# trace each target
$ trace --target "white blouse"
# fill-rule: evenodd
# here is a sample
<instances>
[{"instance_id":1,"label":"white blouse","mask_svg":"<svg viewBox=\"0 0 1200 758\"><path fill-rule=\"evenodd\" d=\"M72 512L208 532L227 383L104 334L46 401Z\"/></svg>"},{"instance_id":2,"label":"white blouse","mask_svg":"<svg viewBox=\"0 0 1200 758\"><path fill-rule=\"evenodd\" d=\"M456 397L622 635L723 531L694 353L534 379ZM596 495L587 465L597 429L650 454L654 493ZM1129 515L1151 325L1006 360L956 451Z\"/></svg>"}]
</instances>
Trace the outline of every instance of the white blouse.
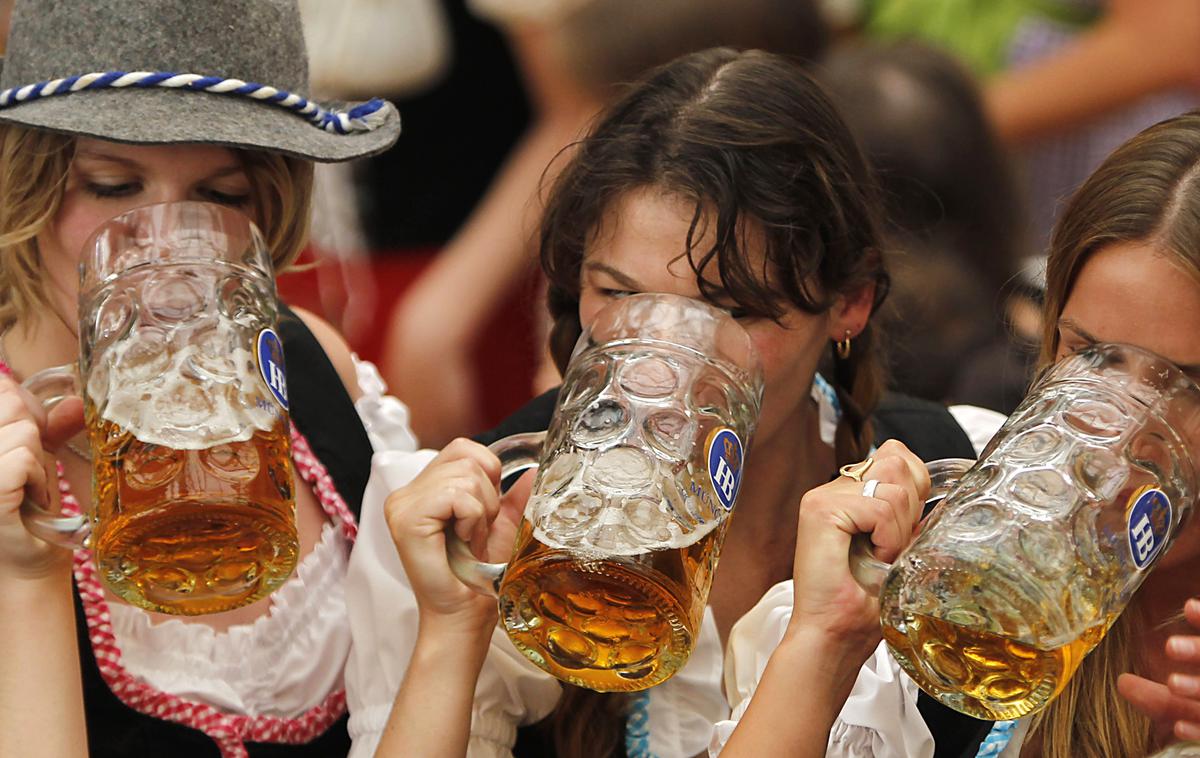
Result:
<instances>
[{"instance_id":1,"label":"white blouse","mask_svg":"<svg viewBox=\"0 0 1200 758\"><path fill-rule=\"evenodd\" d=\"M376 453L363 505L357 543L349 562L349 584L355 589L347 599L353 639L346 676L353 758L373 756L416 641L418 612L415 599L384 521L383 500L390 491L407 483L434 457L434 450L414 453ZM710 608L706 609L695 648L685 666L672 678L648 691L649 750L659 758L690 758L727 739L736 721L730 712L748 699L771 651L778 645L784 598L790 616L791 591L778 584L737 626L741 642L724 653ZM469 758L503 758L511 755L518 726L536 723L553 711L561 692L557 681L521 656L502 630L496 629L476 688L468 749ZM869 709L897 723L897 732L914 745L921 744L920 731L932 747L932 741L915 707L916 687L887 666L885 653L872 659L860 679L874 690L856 689L860 717L849 711L839 725L844 745L859 737L870 744L891 741L890 731L875 739ZM1001 414L974 408L951 409L978 449L1005 420ZM837 415L829 399L814 384L813 397L819 403L821 437L832 446ZM728 689L732 703L726 699L725 686L735 671L739 689ZM725 738L713 744L713 726L727 730ZM867 702L889 690L887 700L869 708ZM864 756L876 753L847 751L831 755ZM877 755L919 756L901 749L893 754L881 752Z\"/></svg>"},{"instance_id":2,"label":"white blouse","mask_svg":"<svg viewBox=\"0 0 1200 758\"><path fill-rule=\"evenodd\" d=\"M881 643L861 669L850 694L831 730L826 755L831 758L933 758L935 741L917 708L919 689L892 657L885 643ZM730 716L716 723L709 748L710 755L716 757L730 738L736 725L746 710L771 656L783 637L792 613L792 580L787 580L772 587L753 608L733 626L728 642L725 670L725 691L729 694ZM954 406L949 409L969 437L978 454L1006 419L1001 413L970 406ZM1016 758L1029 725L1028 719L1018 723L1008 746L997 755L1003 758Z\"/></svg>"},{"instance_id":3,"label":"white blouse","mask_svg":"<svg viewBox=\"0 0 1200 758\"><path fill-rule=\"evenodd\" d=\"M219 632L206 625L177 619L151 624L151 617L134 607L121 603L109 603L112 628L125 670L160 690L237 714L293 718L318 705L343 685L343 672L351 648L351 631L347 619L347 571L350 544L339 527L326 523L317 544L300 562L295 573L271 597L270 611L254 621ZM397 399L383 395L384 387L374 366L356 359L357 379L362 396L355 404L375 450L415 450L417 444L407 423L408 411Z\"/></svg>"}]
</instances>

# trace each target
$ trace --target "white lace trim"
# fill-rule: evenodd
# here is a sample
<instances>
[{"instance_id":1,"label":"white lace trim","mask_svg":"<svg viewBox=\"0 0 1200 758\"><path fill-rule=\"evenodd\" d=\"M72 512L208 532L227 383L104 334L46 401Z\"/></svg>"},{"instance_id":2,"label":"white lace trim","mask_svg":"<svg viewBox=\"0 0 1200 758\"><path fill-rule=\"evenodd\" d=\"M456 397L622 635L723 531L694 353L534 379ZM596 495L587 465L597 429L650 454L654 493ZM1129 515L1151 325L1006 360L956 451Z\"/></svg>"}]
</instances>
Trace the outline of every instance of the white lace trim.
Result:
<instances>
[{"instance_id":1,"label":"white lace trim","mask_svg":"<svg viewBox=\"0 0 1200 758\"><path fill-rule=\"evenodd\" d=\"M267 715L293 719L319 704L342 685L342 672L350 649L350 633L346 621L345 582L349 545L340 528L326 523L319 542L300 563L292 577L271 596L271 609L253 622L218 632L203 624L174 619L155 625L143 611L124 604L110 603L113 632L126 670L158 689L235 713L253 716Z\"/></svg>"},{"instance_id":2,"label":"white lace trim","mask_svg":"<svg viewBox=\"0 0 1200 758\"><path fill-rule=\"evenodd\" d=\"M353 359L356 372L356 378L361 394L355 405L375 453L386 450L417 451L418 444L409 424L409 410L399 399L386 394L387 388L376 366L372 362L361 360L355 355Z\"/></svg>"}]
</instances>

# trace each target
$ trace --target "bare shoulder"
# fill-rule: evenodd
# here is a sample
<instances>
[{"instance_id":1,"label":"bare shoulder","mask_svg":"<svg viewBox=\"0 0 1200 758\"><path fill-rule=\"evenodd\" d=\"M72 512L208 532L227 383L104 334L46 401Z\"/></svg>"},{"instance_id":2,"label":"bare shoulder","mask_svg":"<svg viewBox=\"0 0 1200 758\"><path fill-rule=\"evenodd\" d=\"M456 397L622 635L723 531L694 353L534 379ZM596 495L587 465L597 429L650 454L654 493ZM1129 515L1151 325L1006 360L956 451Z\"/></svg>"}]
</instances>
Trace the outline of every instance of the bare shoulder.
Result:
<instances>
[{"instance_id":1,"label":"bare shoulder","mask_svg":"<svg viewBox=\"0 0 1200 758\"><path fill-rule=\"evenodd\" d=\"M357 374L349 345L335 327L316 314L293 306L291 309L304 323L313 334L334 367L346 388L352 400L357 400L362 393L357 380Z\"/></svg>"}]
</instances>

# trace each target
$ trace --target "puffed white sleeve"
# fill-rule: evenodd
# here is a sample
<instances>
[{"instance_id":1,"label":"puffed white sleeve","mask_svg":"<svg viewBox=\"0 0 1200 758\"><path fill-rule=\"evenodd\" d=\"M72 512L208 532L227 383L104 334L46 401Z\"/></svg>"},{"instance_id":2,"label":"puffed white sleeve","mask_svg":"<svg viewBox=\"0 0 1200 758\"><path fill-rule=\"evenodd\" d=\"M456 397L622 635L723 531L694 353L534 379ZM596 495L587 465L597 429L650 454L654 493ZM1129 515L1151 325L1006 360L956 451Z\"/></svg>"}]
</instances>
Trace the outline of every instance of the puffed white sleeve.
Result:
<instances>
[{"instance_id":1,"label":"puffed white sleeve","mask_svg":"<svg viewBox=\"0 0 1200 758\"><path fill-rule=\"evenodd\" d=\"M436 455L434 451L403 452L387 450L374 455L371 474L363 499L358 536L349 561L346 598L352 641L345 677L351 741L351 758L372 757L387 723L392 704L409 663L418 628L418 607L385 521L383 504L389 492L408 483ZM518 725L538 722L552 711L561 692L557 681L523 659L500 629L496 629L475 692L468 755L472 758L500 758L510 756Z\"/></svg>"},{"instance_id":2,"label":"puffed white sleeve","mask_svg":"<svg viewBox=\"0 0 1200 758\"><path fill-rule=\"evenodd\" d=\"M901 671L882 642L860 670L850 695L832 727L826 753L828 758L933 758L933 738L917 708L918 687ZM782 639L791 617L793 592L792 582L788 580L772 587L748 614L742 617L731 630L726 650L725 687L732 710L730 718L715 724L709 750L711 757L719 755L748 706L771 655Z\"/></svg>"},{"instance_id":3,"label":"puffed white sleeve","mask_svg":"<svg viewBox=\"0 0 1200 758\"><path fill-rule=\"evenodd\" d=\"M947 408L955 420L966 433L976 451L976 455L980 455L988 443L1008 418L996 411L976 406L966 405L954 405Z\"/></svg>"}]
</instances>

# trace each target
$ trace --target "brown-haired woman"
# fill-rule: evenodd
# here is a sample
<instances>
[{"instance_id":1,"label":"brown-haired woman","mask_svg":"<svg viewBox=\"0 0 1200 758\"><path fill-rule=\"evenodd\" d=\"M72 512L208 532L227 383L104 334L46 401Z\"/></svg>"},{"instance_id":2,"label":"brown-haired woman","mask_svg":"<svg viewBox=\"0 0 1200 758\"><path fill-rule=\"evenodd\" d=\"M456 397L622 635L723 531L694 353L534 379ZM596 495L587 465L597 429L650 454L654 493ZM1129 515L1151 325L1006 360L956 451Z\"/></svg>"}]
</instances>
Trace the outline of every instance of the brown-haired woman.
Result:
<instances>
[{"instance_id":1,"label":"brown-haired woman","mask_svg":"<svg viewBox=\"0 0 1200 758\"><path fill-rule=\"evenodd\" d=\"M550 346L561 368L584 327L605 304L634 292L667 292L705 299L734 313L751 336L764 364L766 387L762 412L698 641L687 667L671 680L637 696L601 695L548 682L536 692L499 672L512 647L502 635L493 646L476 693L471 755L506 755L503 726L492 723L501 712L513 726L553 714L541 727L523 733L515 754L692 756L707 749L712 725L730 714L722 686L724 645L734 624L776 584L792 577L796 519L804 493L836 476L839 466L863 459L881 436L899 436L925 456L973 453L970 439L944 407L885 397L870 317L886 292L888 280L878 239L868 170L846 127L823 92L791 61L771 54L717 49L684 56L654 71L611 105L577 149L553 186L542 225L541 250L554 324ZM379 609L375 628L390 630L382 655L385 679L400 681L388 662L415 638L415 614ZM517 431L547 428L554 394L538 399L483 440ZM902 509L907 525L917 489L884 486L874 507ZM901 444L889 443L878 452L876 466L901 472L917 461ZM856 670L879 640L877 632L855 640ZM368 555L361 540L351 563ZM856 739L848 726L842 737Z\"/></svg>"},{"instance_id":2,"label":"brown-haired woman","mask_svg":"<svg viewBox=\"0 0 1200 758\"><path fill-rule=\"evenodd\" d=\"M1152 126L1116 150L1072 197L1056 229L1048 261L1043 365L1098 341L1132 344L1166 357L1193 377L1200 377L1200 187L1200 112L1193 112ZM1182 531L1102 642L1085 659L1065 690L1042 712L1014 723L1004 752L987 753L1005 758L1102 758L1144 755L1175 739L1200 739L1200 574L1200 525L1193 520ZM756 755L792 744L775 715L801 702L779 685L791 668L788 662L815 652L811 636L797 632L814 626L812 617L790 608L759 628L758 650L774 648L770 664L759 660L744 690L758 689L722 755ZM825 567L806 562L799 550L794 600L796 610L838 594L843 602L814 625L826 629L870 609L875 601L856 595L844 560L830 560ZM874 725L905 722L914 729L924 727L919 713L900 711L885 693L864 707ZM801 531L825 545L841 530L818 521L825 507L802 508ZM823 503L846 483L836 481L819 491ZM883 741L873 755L905 755ZM879 625L865 614L864 630ZM933 756L931 746L911 756Z\"/></svg>"}]
</instances>

